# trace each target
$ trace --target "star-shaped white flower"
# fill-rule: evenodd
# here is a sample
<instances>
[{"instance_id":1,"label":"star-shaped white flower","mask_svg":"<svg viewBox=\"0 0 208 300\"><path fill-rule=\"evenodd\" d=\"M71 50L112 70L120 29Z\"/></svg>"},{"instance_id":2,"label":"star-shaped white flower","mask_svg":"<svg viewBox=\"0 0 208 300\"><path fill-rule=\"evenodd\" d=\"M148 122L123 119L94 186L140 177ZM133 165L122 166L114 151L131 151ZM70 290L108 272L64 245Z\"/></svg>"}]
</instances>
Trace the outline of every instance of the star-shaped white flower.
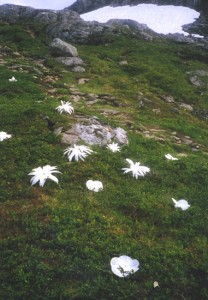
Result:
<instances>
[{"instance_id":1,"label":"star-shaped white flower","mask_svg":"<svg viewBox=\"0 0 208 300\"><path fill-rule=\"evenodd\" d=\"M132 160L128 159L125 160L130 164L130 168L122 168L123 171L124 169L124 173L127 173L132 172L133 177L138 178L138 176L145 176L147 172L148 173L150 172L150 168L149 168L145 166L141 166L139 162L134 163Z\"/></svg>"},{"instance_id":2,"label":"star-shaped white flower","mask_svg":"<svg viewBox=\"0 0 208 300\"><path fill-rule=\"evenodd\" d=\"M4 141L3 140L11 138L11 134L7 134L6 132L2 131L0 133L0 141Z\"/></svg>"},{"instance_id":3,"label":"star-shaped white flower","mask_svg":"<svg viewBox=\"0 0 208 300\"><path fill-rule=\"evenodd\" d=\"M56 108L57 111L61 113L64 112L69 113L67 114L72 114L74 112L74 108L72 107L70 102L67 101L67 102L61 100L61 105L57 107Z\"/></svg>"},{"instance_id":4,"label":"star-shaped white flower","mask_svg":"<svg viewBox=\"0 0 208 300\"><path fill-rule=\"evenodd\" d=\"M13 76L8 80L11 82L17 82L16 78Z\"/></svg>"},{"instance_id":5,"label":"star-shaped white flower","mask_svg":"<svg viewBox=\"0 0 208 300\"><path fill-rule=\"evenodd\" d=\"M173 203L174 202L176 208L181 208L183 210L187 210L190 206L187 201L183 199L179 200L178 201L173 198L172 199Z\"/></svg>"},{"instance_id":6,"label":"star-shaped white flower","mask_svg":"<svg viewBox=\"0 0 208 300\"><path fill-rule=\"evenodd\" d=\"M33 185L35 185L39 180L39 186L43 187L47 179L50 179L55 182L58 183L58 179L51 173L62 173L58 171L56 166L54 166L46 165L46 166L35 168L27 175L29 175L33 176L30 181L32 186Z\"/></svg>"},{"instance_id":7,"label":"star-shaped white flower","mask_svg":"<svg viewBox=\"0 0 208 300\"><path fill-rule=\"evenodd\" d=\"M119 143L114 143L114 142L110 144L108 144L106 148L112 151L113 152L119 152L121 150L119 145L117 144Z\"/></svg>"},{"instance_id":8,"label":"star-shaped white flower","mask_svg":"<svg viewBox=\"0 0 208 300\"><path fill-rule=\"evenodd\" d=\"M129 275L134 273L139 270L139 261L135 259L130 258L129 256L123 255L121 256L112 258L110 262L112 272L116 275L120 277L124 277L129 276Z\"/></svg>"},{"instance_id":9,"label":"star-shaped white flower","mask_svg":"<svg viewBox=\"0 0 208 300\"><path fill-rule=\"evenodd\" d=\"M101 191L102 189L103 191L103 185L101 181L98 181L94 180L96 181L90 180L89 179L86 183L87 188L92 191L97 192Z\"/></svg>"},{"instance_id":10,"label":"star-shaped white flower","mask_svg":"<svg viewBox=\"0 0 208 300\"><path fill-rule=\"evenodd\" d=\"M64 155L67 155L69 161L72 161L74 159L76 161L81 160L83 161L87 156L93 152L88 146L80 145L75 145L72 147L70 147L66 149L65 148Z\"/></svg>"},{"instance_id":11,"label":"star-shaped white flower","mask_svg":"<svg viewBox=\"0 0 208 300\"><path fill-rule=\"evenodd\" d=\"M167 154L165 155L166 159L171 160L177 160L179 159L174 157L170 154Z\"/></svg>"}]
</instances>

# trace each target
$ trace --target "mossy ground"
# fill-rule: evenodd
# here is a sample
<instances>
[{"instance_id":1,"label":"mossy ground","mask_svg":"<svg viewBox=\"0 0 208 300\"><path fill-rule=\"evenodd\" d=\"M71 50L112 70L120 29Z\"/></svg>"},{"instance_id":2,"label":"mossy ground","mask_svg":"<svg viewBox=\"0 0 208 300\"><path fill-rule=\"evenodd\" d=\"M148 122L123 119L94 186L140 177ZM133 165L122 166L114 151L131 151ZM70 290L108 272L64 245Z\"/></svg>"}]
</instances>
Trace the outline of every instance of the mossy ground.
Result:
<instances>
[{"instance_id":1,"label":"mossy ground","mask_svg":"<svg viewBox=\"0 0 208 300\"><path fill-rule=\"evenodd\" d=\"M0 299L22 300L53 299L160 299L208 299L207 282L208 277L207 234L208 223L207 216L208 171L207 164L208 135L207 122L199 119L189 112L181 110L175 114L172 106L163 100L164 95L172 95L176 103L184 102L198 108L207 109L208 92L206 87L196 87L190 84L186 72L202 69L208 71L206 52L193 46L182 45L162 40L151 42L135 37L121 37L106 45L77 45L79 55L85 62L86 73L83 76L91 80L84 85L78 85L77 81L83 74L70 73L50 60L48 52L48 42L43 34L37 35L39 28L2 24L0 31L0 44L5 45L20 53L20 58L2 50L2 58L7 62L0 67L1 80L0 91L0 105L1 109L0 130L12 134L12 138L0 143L1 166L0 215ZM110 94L119 99L121 106L115 107L110 103L97 103L89 107L83 101L74 103L75 112L95 115L111 125L120 126L127 130L129 142L117 155L104 148L92 147L97 152L82 162L69 163L63 155L64 146L60 144L60 139L51 133L43 116L48 116L62 126L73 122L73 116L60 115L54 110L62 98L71 102L69 89L72 85L84 93ZM178 145L168 139L159 141L146 138L140 133L143 127L164 130L168 138L172 131L191 138L204 147L194 153L188 145ZM138 259L140 263L139 271L127 278L118 278L110 270L110 258L123 254ZM43 188L30 185L28 174L33 168L47 164L54 165L63 173L58 175L59 185L48 180ZM143 178L133 179L131 175L124 175L121 169L126 166L126 157L139 162L151 168L150 174ZM26 64L37 67L37 59L43 59L48 56L46 67L41 76L32 69L28 72L14 72L7 67L18 64ZM104 189L99 193L94 193L87 190L84 184L89 178L103 181ZM188 200L191 207L186 211L175 209L171 200L172 197L179 199L183 198ZM101 115L100 111L103 107L120 111L114 118ZM166 161L163 156L168 153L175 155L184 154L178 161ZM47 76L55 76L59 79L49 84L43 79ZM48 88L57 88L57 93L51 97L47 92ZM138 107L141 96L145 104L144 108ZM158 281L160 287L153 289L153 281ZM127 60L129 65L119 65L121 60ZM14 75L18 81L13 83L8 81ZM156 114L153 109L159 109L160 113Z\"/></svg>"}]
</instances>

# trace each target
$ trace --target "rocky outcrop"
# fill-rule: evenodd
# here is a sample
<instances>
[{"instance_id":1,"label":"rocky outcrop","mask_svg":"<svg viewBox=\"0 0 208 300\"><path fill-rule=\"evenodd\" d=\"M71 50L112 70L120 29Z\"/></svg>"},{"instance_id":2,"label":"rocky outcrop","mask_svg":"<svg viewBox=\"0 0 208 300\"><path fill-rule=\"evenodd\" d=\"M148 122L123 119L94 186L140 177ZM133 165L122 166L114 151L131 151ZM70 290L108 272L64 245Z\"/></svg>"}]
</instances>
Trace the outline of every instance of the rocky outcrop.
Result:
<instances>
[{"instance_id":1,"label":"rocky outcrop","mask_svg":"<svg viewBox=\"0 0 208 300\"><path fill-rule=\"evenodd\" d=\"M35 8L30 7L26 7L18 5L14 5L6 4L0 6L0 20L5 22L14 23L15 23L21 20L20 19L24 20L28 19L32 19L37 13L37 10L33 9Z\"/></svg>"},{"instance_id":2,"label":"rocky outcrop","mask_svg":"<svg viewBox=\"0 0 208 300\"><path fill-rule=\"evenodd\" d=\"M77 1L67 8L68 9L76 11L80 14L95 10L102 7L107 6L116 6L131 5L135 5L143 3L149 4L166 5L176 5L185 6L198 9L202 9L206 7L207 9L207 0L77 0Z\"/></svg>"},{"instance_id":3,"label":"rocky outcrop","mask_svg":"<svg viewBox=\"0 0 208 300\"><path fill-rule=\"evenodd\" d=\"M194 23L190 24L184 26L184 30L191 33L196 33L203 36L207 36L208 20L208 0L78 0L66 9L69 9L75 11L81 14L98 9L105 6L116 6L131 5L135 5L144 3L146 4L169 5L176 5L189 7L195 9L200 12L200 16Z\"/></svg>"},{"instance_id":4,"label":"rocky outcrop","mask_svg":"<svg viewBox=\"0 0 208 300\"><path fill-rule=\"evenodd\" d=\"M59 38L65 41L78 44L104 44L112 41L115 36L122 35L132 32L133 35L137 34L144 39L152 41L154 37L161 37L161 35L155 33L144 24L139 24L138 22L131 20L111 20L106 23L101 23L94 21L91 22L83 20L77 12L68 10L67 9L59 11L51 10L35 9L31 7L25 7L18 5L5 4L0 6L0 21L12 23L25 22L31 24L31 22L39 23L43 24L47 35L52 38ZM188 39L183 36L176 35L169 37L180 42L191 43L197 42L197 40L192 37ZM200 46L206 48L207 44L206 40L204 39ZM108 1L96 1L92 3L108 3ZM133 4L133 0L129 2ZM89 0L85 3L91 2Z\"/></svg>"},{"instance_id":5,"label":"rocky outcrop","mask_svg":"<svg viewBox=\"0 0 208 300\"><path fill-rule=\"evenodd\" d=\"M69 144L69 145L78 143L81 141L86 143L90 145L94 145L105 146L109 143L115 142L121 144L121 145L126 144L128 144L128 140L126 131L120 127L114 128L108 125L104 125L99 122L96 118L91 118L87 120L85 120L85 123L78 123L74 124L71 128L63 133L62 134L61 143L65 144Z\"/></svg>"},{"instance_id":6,"label":"rocky outcrop","mask_svg":"<svg viewBox=\"0 0 208 300\"><path fill-rule=\"evenodd\" d=\"M77 12L80 14L87 12L92 11L99 8L106 6L111 5L112 1L113 0L78 0L70 6L66 8Z\"/></svg>"},{"instance_id":7,"label":"rocky outcrop","mask_svg":"<svg viewBox=\"0 0 208 300\"><path fill-rule=\"evenodd\" d=\"M66 41L79 43L82 44L88 43L88 42L93 35L101 34L105 31L107 30L111 30L112 32L111 26L104 25L97 22L86 22L80 18L74 19L76 20L71 19L70 21L64 22L63 21L59 22L49 23L46 29L46 34L52 37L53 38L57 37Z\"/></svg>"},{"instance_id":8,"label":"rocky outcrop","mask_svg":"<svg viewBox=\"0 0 208 300\"><path fill-rule=\"evenodd\" d=\"M86 22L80 17L78 13L74 11L64 10L59 11L35 9L31 7L26 7L18 5L6 4L0 6L0 21L10 23L27 22L31 23L31 21L37 22L45 25L46 34L53 38L57 37L66 41L74 42L79 43L86 43L89 36L95 33L100 33L105 30L106 26L97 22Z\"/></svg>"},{"instance_id":9,"label":"rocky outcrop","mask_svg":"<svg viewBox=\"0 0 208 300\"><path fill-rule=\"evenodd\" d=\"M0 21L12 23L22 22L26 21L30 21L32 20L36 22L42 23L48 25L46 24L69 22L79 21L83 21L77 12L68 10L64 10L58 11L46 9L35 9L31 7L10 4L0 5Z\"/></svg>"},{"instance_id":10,"label":"rocky outcrop","mask_svg":"<svg viewBox=\"0 0 208 300\"><path fill-rule=\"evenodd\" d=\"M87 22L82 19L77 12L73 11L65 10L60 11L35 9L30 7L25 7L17 5L6 4L0 6L0 21L12 23L25 22L31 23L31 21L37 22L42 24L45 26L46 34L52 38L59 38L65 41L70 42L81 44L90 43L94 44L99 43L103 43L107 42L103 36L111 35L115 36L123 33L126 29L125 25L128 25L128 28L144 31L143 30L148 27L141 25L141 26L136 22L131 20L118 22L109 22L108 24L96 22Z\"/></svg>"}]
</instances>

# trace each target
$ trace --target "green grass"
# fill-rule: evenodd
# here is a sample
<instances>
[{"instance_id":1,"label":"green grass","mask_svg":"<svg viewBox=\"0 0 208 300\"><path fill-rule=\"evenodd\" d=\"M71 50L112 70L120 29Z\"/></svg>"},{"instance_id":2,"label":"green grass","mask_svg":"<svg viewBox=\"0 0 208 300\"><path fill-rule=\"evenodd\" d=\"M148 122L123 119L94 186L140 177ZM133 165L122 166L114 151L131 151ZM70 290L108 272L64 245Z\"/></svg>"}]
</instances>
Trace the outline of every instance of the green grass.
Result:
<instances>
[{"instance_id":1,"label":"green grass","mask_svg":"<svg viewBox=\"0 0 208 300\"><path fill-rule=\"evenodd\" d=\"M117 300L130 299L208 299L207 282L207 268L208 264L207 247L208 222L207 217L207 142L208 134L206 121L199 120L190 113L180 110L178 115L171 110L181 102L189 103L196 107L207 109L207 98L201 95L201 90L189 84L186 72L199 69L208 70L203 51L192 46L180 45L160 39L150 43L139 38L125 36L117 39L107 45L77 45L79 55L85 62L86 73L83 75L91 80L84 85L77 85L77 79L84 76L66 71L49 58L46 63L48 71L39 76L33 71L27 73L13 72L5 65L0 67L1 82L0 91L0 130L12 134L12 138L0 143L1 166L0 199L0 247L1 251L0 268L0 300L46 299L50 300L87 299ZM69 163L62 153L65 148L49 129L44 116L48 116L59 125L65 127L75 121L73 116L60 115L54 110L61 99L72 102L68 88L71 84L84 93L111 94L124 106L116 107L110 104L97 103L89 107L82 101L74 104L75 111L89 116L96 115L108 124L125 128L130 142L117 155L104 148L92 147L95 152L84 161ZM5 44L22 54L21 61L34 64L36 58L44 58L48 54L46 39L43 34L37 36L38 28L26 28L22 25L2 25L0 32L0 44ZM140 270L126 279L117 277L110 271L110 258L124 254L139 260ZM28 174L32 169L46 164L55 165L62 174L58 174L59 184L48 180L43 188L36 185L31 187ZM150 174L137 180L129 174L123 174L121 169L126 167L126 157L151 168ZM205 147L194 153L188 145L176 145L168 138L174 130L180 135L187 135ZM141 128L154 128L164 130L167 139L161 141L145 138L141 133ZM97 194L87 190L85 184L88 179L101 180L105 188ZM171 197L178 199L186 198L191 206L187 211L175 209ZM99 110L104 107L117 110L121 113L114 118L101 115ZM164 156L167 152L173 155L186 154L177 161L165 161ZM49 85L43 80L47 75L58 76L59 80ZM163 101L163 95L172 95L176 102L173 106ZM10 66L17 63L17 59L8 53L4 58ZM48 96L47 88L57 88L58 92L54 97ZM144 109L139 107L139 94L145 105ZM127 60L129 65L123 66L119 65L120 60ZM158 281L160 287L153 289L153 281ZM14 75L18 81L13 83L8 81ZM154 107L160 109L159 115L153 112ZM36 36L34 43L31 33Z\"/></svg>"}]
</instances>

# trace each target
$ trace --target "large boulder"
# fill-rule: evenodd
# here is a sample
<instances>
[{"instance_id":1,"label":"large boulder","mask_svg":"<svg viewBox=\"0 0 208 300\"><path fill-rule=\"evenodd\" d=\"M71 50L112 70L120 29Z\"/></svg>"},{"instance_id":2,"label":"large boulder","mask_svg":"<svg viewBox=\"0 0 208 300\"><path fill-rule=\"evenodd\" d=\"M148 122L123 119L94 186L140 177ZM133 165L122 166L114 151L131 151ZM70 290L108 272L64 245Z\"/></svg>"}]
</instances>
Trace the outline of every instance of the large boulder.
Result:
<instances>
[{"instance_id":1,"label":"large boulder","mask_svg":"<svg viewBox=\"0 0 208 300\"><path fill-rule=\"evenodd\" d=\"M78 56L78 52L76 48L72 45L64 41L59 38L54 38L50 46L51 53L55 60L61 64L65 66L70 68L71 66L71 70L75 72L81 72L79 73L85 72L85 70L83 66L84 64L83 60L79 57Z\"/></svg>"},{"instance_id":2,"label":"large boulder","mask_svg":"<svg viewBox=\"0 0 208 300\"><path fill-rule=\"evenodd\" d=\"M59 57L77 57L78 55L77 48L68 43L58 38L54 38L51 44L50 45L50 49L52 56Z\"/></svg>"}]
</instances>

